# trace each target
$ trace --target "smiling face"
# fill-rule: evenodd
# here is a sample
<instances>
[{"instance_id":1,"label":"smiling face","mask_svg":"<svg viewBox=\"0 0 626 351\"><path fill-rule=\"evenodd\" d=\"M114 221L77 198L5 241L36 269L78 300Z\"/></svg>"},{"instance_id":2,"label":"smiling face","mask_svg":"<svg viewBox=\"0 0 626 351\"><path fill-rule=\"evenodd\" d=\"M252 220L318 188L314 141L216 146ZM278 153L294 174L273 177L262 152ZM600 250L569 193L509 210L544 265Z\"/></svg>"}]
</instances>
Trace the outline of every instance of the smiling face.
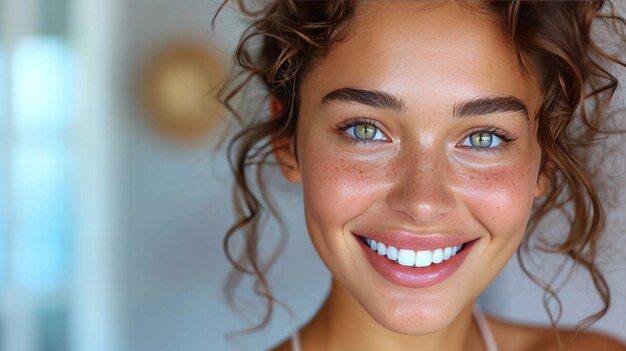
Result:
<instances>
[{"instance_id":1,"label":"smiling face","mask_svg":"<svg viewBox=\"0 0 626 351\"><path fill-rule=\"evenodd\" d=\"M316 62L301 82L301 101L297 131L298 167L283 170L288 180L302 181L307 225L314 246L334 277L378 323L393 331L408 334L429 334L445 328L482 292L514 253L524 235L534 197L542 193L539 171L541 151L536 139L535 113L540 102L539 86L522 73L513 49L497 26L487 18L451 3L428 10L410 2L374 3L358 8L348 39L331 48L328 55ZM372 240L384 243L381 254L369 248ZM294 156L281 151L278 156L284 162L294 162ZM399 251L399 258L390 252L389 245ZM462 244L463 248L453 257L454 247Z\"/></svg>"}]
</instances>

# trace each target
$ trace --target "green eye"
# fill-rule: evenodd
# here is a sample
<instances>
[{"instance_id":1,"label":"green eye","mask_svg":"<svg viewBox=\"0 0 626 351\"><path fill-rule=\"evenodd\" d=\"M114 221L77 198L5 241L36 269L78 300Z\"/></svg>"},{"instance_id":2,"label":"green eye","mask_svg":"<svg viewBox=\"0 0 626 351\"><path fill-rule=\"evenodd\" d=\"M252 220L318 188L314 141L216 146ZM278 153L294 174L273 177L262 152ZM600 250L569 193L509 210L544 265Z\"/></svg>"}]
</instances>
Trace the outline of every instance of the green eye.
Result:
<instances>
[{"instance_id":1,"label":"green eye","mask_svg":"<svg viewBox=\"0 0 626 351\"><path fill-rule=\"evenodd\" d=\"M366 143L375 142L389 141L389 140L381 129L377 127L377 123L369 119L361 118L354 118L341 123L336 126L336 130L349 139L354 142Z\"/></svg>"},{"instance_id":2,"label":"green eye","mask_svg":"<svg viewBox=\"0 0 626 351\"><path fill-rule=\"evenodd\" d=\"M477 147L490 147L493 141L493 137L492 134L484 132L480 132L482 133L476 133L471 135L471 139L470 139L472 146Z\"/></svg>"},{"instance_id":3,"label":"green eye","mask_svg":"<svg viewBox=\"0 0 626 351\"><path fill-rule=\"evenodd\" d=\"M353 131L354 135L357 139L366 140L371 140L375 137L378 130L374 125L370 124L358 124L353 127L354 129Z\"/></svg>"},{"instance_id":4,"label":"green eye","mask_svg":"<svg viewBox=\"0 0 626 351\"><path fill-rule=\"evenodd\" d=\"M462 145L475 148L493 148L497 146L503 142L503 139L498 136L493 132L485 131L478 131L468 136L464 141Z\"/></svg>"}]
</instances>

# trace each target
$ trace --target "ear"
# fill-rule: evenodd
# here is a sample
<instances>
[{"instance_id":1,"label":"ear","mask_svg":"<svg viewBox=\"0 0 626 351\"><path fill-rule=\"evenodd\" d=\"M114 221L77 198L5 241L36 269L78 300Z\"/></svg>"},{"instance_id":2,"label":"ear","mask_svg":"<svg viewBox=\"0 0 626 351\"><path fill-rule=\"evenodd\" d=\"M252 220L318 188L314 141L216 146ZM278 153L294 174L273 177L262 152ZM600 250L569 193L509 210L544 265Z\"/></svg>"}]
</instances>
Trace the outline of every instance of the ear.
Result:
<instances>
[{"instance_id":1,"label":"ear","mask_svg":"<svg viewBox=\"0 0 626 351\"><path fill-rule=\"evenodd\" d=\"M550 187L552 177L554 176L554 168L555 170L554 164L551 160L547 160L540 170L536 185L534 197L539 197L544 196L548 191Z\"/></svg>"},{"instance_id":2,"label":"ear","mask_svg":"<svg viewBox=\"0 0 626 351\"><path fill-rule=\"evenodd\" d=\"M279 165L283 175L289 182L298 183L302 181L301 173L295 151L295 138L288 136L282 136L280 137L273 137L272 146L275 157ZM270 96L270 109L272 118L279 118L284 108L283 104L274 96Z\"/></svg>"}]
</instances>

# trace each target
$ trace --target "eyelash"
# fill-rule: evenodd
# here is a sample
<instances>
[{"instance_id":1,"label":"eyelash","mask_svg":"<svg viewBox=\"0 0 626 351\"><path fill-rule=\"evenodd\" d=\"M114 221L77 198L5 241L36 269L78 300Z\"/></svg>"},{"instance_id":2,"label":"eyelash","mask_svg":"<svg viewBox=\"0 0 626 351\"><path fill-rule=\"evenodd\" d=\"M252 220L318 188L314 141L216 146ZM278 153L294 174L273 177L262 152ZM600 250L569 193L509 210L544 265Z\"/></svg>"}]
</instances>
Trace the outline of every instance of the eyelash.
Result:
<instances>
[{"instance_id":1,"label":"eyelash","mask_svg":"<svg viewBox=\"0 0 626 351\"><path fill-rule=\"evenodd\" d=\"M484 125L473 129L468 133L458 145L463 143L474 134L481 133L489 133L503 141L495 147L476 147L460 145L461 147L479 152L497 152L506 147L512 142L516 140L517 136L511 133L491 125ZM353 144L366 144L382 142L386 142L389 140L374 140L360 139L347 135L346 131L351 128L361 125L372 125L379 131L384 134L377 121L367 117L357 117L341 122L335 126L335 130L343 137Z\"/></svg>"}]
</instances>

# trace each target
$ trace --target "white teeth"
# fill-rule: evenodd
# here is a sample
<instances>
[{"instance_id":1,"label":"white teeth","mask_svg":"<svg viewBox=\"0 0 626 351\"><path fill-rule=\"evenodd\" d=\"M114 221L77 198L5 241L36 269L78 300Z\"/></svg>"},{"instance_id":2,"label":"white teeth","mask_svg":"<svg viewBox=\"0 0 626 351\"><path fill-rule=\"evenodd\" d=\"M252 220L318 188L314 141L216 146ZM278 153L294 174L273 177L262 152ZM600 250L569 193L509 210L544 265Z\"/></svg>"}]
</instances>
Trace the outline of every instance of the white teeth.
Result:
<instances>
[{"instance_id":1,"label":"white teeth","mask_svg":"<svg viewBox=\"0 0 626 351\"><path fill-rule=\"evenodd\" d=\"M393 261L396 261L398 258L398 249L392 246L388 246L387 249L387 258Z\"/></svg>"},{"instance_id":2,"label":"white teeth","mask_svg":"<svg viewBox=\"0 0 626 351\"><path fill-rule=\"evenodd\" d=\"M375 251L381 256L386 256L389 260L394 261L404 266L427 267L433 264L438 264L449 259L458 253L462 249L463 244L455 246L433 249L435 250L421 250L399 249L393 246L388 246L385 244L365 237L365 241L370 248Z\"/></svg>"},{"instance_id":3,"label":"white teeth","mask_svg":"<svg viewBox=\"0 0 626 351\"><path fill-rule=\"evenodd\" d=\"M380 242L377 245L377 252L378 254L383 256L386 255L386 251L387 251L386 245Z\"/></svg>"},{"instance_id":4,"label":"white teeth","mask_svg":"<svg viewBox=\"0 0 626 351\"><path fill-rule=\"evenodd\" d=\"M417 251L416 256L415 266L418 267L426 267L430 266L433 262L433 255L431 251L427 250L419 250L421 251Z\"/></svg>"},{"instance_id":5,"label":"white teeth","mask_svg":"<svg viewBox=\"0 0 626 351\"><path fill-rule=\"evenodd\" d=\"M415 264L416 252L412 250L404 249L400 249L398 252L398 256L397 261L400 265L407 266L412 266Z\"/></svg>"},{"instance_id":6,"label":"white teeth","mask_svg":"<svg viewBox=\"0 0 626 351\"><path fill-rule=\"evenodd\" d=\"M443 251L441 248L437 248L439 249L434 250L432 254L432 263L437 264L442 262L443 260Z\"/></svg>"},{"instance_id":7,"label":"white teeth","mask_svg":"<svg viewBox=\"0 0 626 351\"><path fill-rule=\"evenodd\" d=\"M450 258L452 254L452 248L450 247L446 247L443 252L443 259L446 260Z\"/></svg>"}]
</instances>

